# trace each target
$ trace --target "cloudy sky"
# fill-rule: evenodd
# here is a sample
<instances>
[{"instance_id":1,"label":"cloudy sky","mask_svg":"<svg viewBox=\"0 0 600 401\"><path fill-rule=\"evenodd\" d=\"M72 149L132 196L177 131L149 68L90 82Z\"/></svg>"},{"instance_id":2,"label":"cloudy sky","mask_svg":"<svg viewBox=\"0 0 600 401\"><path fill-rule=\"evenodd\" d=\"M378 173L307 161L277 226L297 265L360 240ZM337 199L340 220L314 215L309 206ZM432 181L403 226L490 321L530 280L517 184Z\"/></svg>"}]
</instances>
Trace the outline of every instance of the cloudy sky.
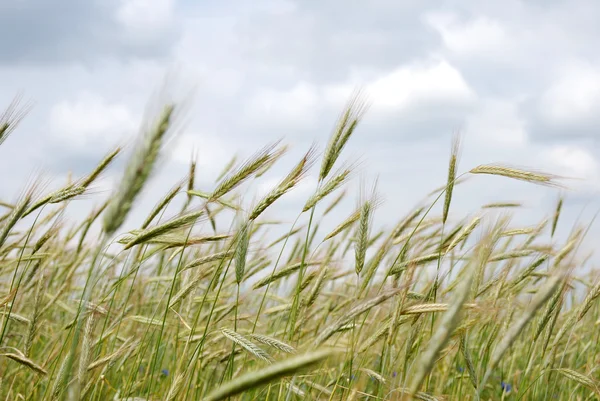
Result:
<instances>
[{"instance_id":1,"label":"cloudy sky","mask_svg":"<svg viewBox=\"0 0 600 401\"><path fill-rule=\"evenodd\" d=\"M323 148L342 107L353 89L363 87L370 100L371 108L343 156L350 161L360 160L360 175L367 180L379 179L379 191L385 200L378 213L379 222L393 224L430 191L444 183L452 135L462 133L461 172L483 163L503 162L577 178L567 182L564 234L577 222L588 223L600 205L600 59L598 53L600 3L594 0L417 1L289 0L221 1L161 0L20 0L0 2L0 75L0 104L7 105L18 92L36 104L20 127L0 149L1 199L12 201L35 173L43 172L58 187L69 173L84 175L113 145L129 141L136 136L147 104L169 73L179 95L187 101L186 125L168 149L161 171L153 182L141 207L150 206L186 172L193 149L198 157L198 182L202 190L209 190L222 166L237 152L242 158L279 137L293 147L286 160L258 186L266 189L315 141ZM552 212L559 191L493 178L478 177L456 188L453 219L474 213L486 201L519 201L525 204L521 222L531 223ZM289 195L282 206L292 216L315 182L308 179L304 187ZM117 165L104 177L107 185L118 180L121 166ZM593 228L590 235L598 236L600 230Z\"/></svg>"}]
</instances>

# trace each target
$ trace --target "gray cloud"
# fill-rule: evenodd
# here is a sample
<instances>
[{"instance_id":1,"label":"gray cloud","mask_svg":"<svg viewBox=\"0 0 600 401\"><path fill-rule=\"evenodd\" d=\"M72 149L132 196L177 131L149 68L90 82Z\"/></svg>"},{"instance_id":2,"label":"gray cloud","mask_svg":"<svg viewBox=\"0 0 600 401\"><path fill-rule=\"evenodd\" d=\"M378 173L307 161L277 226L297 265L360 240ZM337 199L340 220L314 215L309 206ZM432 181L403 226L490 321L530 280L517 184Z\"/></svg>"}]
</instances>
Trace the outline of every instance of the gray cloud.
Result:
<instances>
[{"instance_id":1,"label":"gray cloud","mask_svg":"<svg viewBox=\"0 0 600 401\"><path fill-rule=\"evenodd\" d=\"M94 62L105 57L113 57L121 59L142 58L161 58L169 55L173 44L179 35L175 25L168 24L160 27L154 33L146 32L140 34L119 21L117 12L120 1L114 0L88 0L84 1L74 0L62 0L49 2L41 0L25 0L21 1L3 2L0 6L0 35L3 39L3 45L0 54L0 64L9 65L34 65L73 62L86 64Z\"/></svg>"},{"instance_id":2,"label":"gray cloud","mask_svg":"<svg viewBox=\"0 0 600 401\"><path fill-rule=\"evenodd\" d=\"M238 22L235 32L239 35L246 57L256 62L269 64L274 67L294 70L297 79L306 79L316 83L345 81L354 70L369 69L376 73L388 70L416 58L426 56L439 39L415 17L422 11L423 6L418 2L404 2L400 3L379 1L365 3L352 1L343 3L334 1L308 2L273 2L285 4L271 12L252 13Z\"/></svg>"}]
</instances>

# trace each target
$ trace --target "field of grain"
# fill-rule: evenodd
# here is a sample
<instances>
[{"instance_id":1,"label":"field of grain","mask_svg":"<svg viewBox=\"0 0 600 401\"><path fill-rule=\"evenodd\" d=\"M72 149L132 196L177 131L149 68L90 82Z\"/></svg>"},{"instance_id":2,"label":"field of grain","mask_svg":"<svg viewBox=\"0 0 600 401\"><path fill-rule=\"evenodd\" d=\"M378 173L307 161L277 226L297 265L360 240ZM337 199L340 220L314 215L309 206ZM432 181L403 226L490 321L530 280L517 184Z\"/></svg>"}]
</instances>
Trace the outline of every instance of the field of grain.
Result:
<instances>
[{"instance_id":1,"label":"field of grain","mask_svg":"<svg viewBox=\"0 0 600 401\"><path fill-rule=\"evenodd\" d=\"M63 187L47 191L35 182L26 186L20 195L0 202L0 399L9 400L453 400L599 400L600 325L600 282L595 271L578 269L584 261L578 251L588 226L574 226L567 241L556 241L556 227L568 227L570 222L561 220L562 199L537 226L519 226L509 215L519 204L486 204L467 218L447 218L452 212L452 196L463 179L493 175L556 189L562 181L552 174L500 165L461 166L459 162L460 138L450 149L446 184L426 196L421 206L401 216L385 216L393 228L381 230L372 223L381 199L377 185L364 184L355 195L345 188L355 177L352 163L344 159L344 148L358 129L367 106L357 93L342 112L324 148L311 147L273 190L253 203L240 202L240 186L274 168L286 154L283 143L268 144L246 160L225 162L222 175L210 190L195 187L195 165L191 163L189 174L164 195L137 229L125 232L122 227L155 169L165 142L176 132L181 105L166 103L145 125L110 197L80 222L62 218L72 199L95 196L90 188L123 149L107 149L106 156L88 176L76 177ZM267 220L264 213L310 174L318 178L318 187L296 214L302 224ZM0 118L0 145L17 128L27 109L13 102ZM356 198L356 208L327 233L320 223L346 197Z\"/></svg>"}]
</instances>

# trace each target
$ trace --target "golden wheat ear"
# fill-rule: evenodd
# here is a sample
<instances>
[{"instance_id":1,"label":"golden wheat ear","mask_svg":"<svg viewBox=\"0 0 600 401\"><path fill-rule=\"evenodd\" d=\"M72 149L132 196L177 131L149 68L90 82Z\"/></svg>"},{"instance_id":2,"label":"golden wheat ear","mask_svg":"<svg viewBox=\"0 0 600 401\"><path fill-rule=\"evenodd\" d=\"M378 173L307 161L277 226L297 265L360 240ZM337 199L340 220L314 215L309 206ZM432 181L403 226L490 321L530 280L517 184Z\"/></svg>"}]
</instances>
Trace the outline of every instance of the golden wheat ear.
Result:
<instances>
[{"instance_id":1,"label":"golden wheat ear","mask_svg":"<svg viewBox=\"0 0 600 401\"><path fill-rule=\"evenodd\" d=\"M517 180L542 185L554 187L561 187L557 180L566 178L557 175L546 173L540 171L523 169L506 165L496 164L479 165L468 172L475 175L479 174L500 176Z\"/></svg>"}]
</instances>

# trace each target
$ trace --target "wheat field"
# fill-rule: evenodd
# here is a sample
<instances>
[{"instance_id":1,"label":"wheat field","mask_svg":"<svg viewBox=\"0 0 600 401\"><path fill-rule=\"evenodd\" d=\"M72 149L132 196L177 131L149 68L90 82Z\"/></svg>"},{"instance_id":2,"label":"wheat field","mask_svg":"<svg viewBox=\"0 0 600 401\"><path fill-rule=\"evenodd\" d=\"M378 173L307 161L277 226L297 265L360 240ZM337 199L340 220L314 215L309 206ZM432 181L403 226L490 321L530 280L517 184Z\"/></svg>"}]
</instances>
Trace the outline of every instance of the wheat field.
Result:
<instances>
[{"instance_id":1,"label":"wheat field","mask_svg":"<svg viewBox=\"0 0 600 401\"><path fill-rule=\"evenodd\" d=\"M325 146L306 149L306 153L271 191L253 203L241 202L240 187L277 166L287 149L281 142L269 144L245 160L223 161L223 172L211 189L196 187L196 165L160 199L137 229L125 231L122 224L138 205L141 192L156 170L166 141L178 132L182 106L168 101L146 120L112 194L79 222L62 218L71 201L84 196L93 199L93 184L122 153L122 148L108 149L93 171L49 192L36 182L28 184L18 197L0 202L0 400L15 400L473 400L599 400L600 325L600 280L593 269L579 269L586 261L577 251L589 227L573 226L566 242L556 241L556 229L570 225L561 219L562 197L537 225L521 226L510 218L518 204L500 203L483 205L468 218L452 218L452 195L466 178L486 179L489 175L545 186L551 192L561 185L561 176L500 165L460 166L458 158L461 143L457 136L450 150L446 183L426 196L421 206L401 216L385 216L394 223L390 229L380 229L372 223L381 199L376 185L363 185L355 196L345 188L355 177L355 166L344 159L344 150L368 110L362 95L357 92L342 111ZM311 174L318 179L317 189L297 212L297 222L269 221L265 212ZM26 106L14 101L0 118L0 146L28 112ZM320 224L347 197L355 198L355 209L326 233Z\"/></svg>"}]
</instances>

